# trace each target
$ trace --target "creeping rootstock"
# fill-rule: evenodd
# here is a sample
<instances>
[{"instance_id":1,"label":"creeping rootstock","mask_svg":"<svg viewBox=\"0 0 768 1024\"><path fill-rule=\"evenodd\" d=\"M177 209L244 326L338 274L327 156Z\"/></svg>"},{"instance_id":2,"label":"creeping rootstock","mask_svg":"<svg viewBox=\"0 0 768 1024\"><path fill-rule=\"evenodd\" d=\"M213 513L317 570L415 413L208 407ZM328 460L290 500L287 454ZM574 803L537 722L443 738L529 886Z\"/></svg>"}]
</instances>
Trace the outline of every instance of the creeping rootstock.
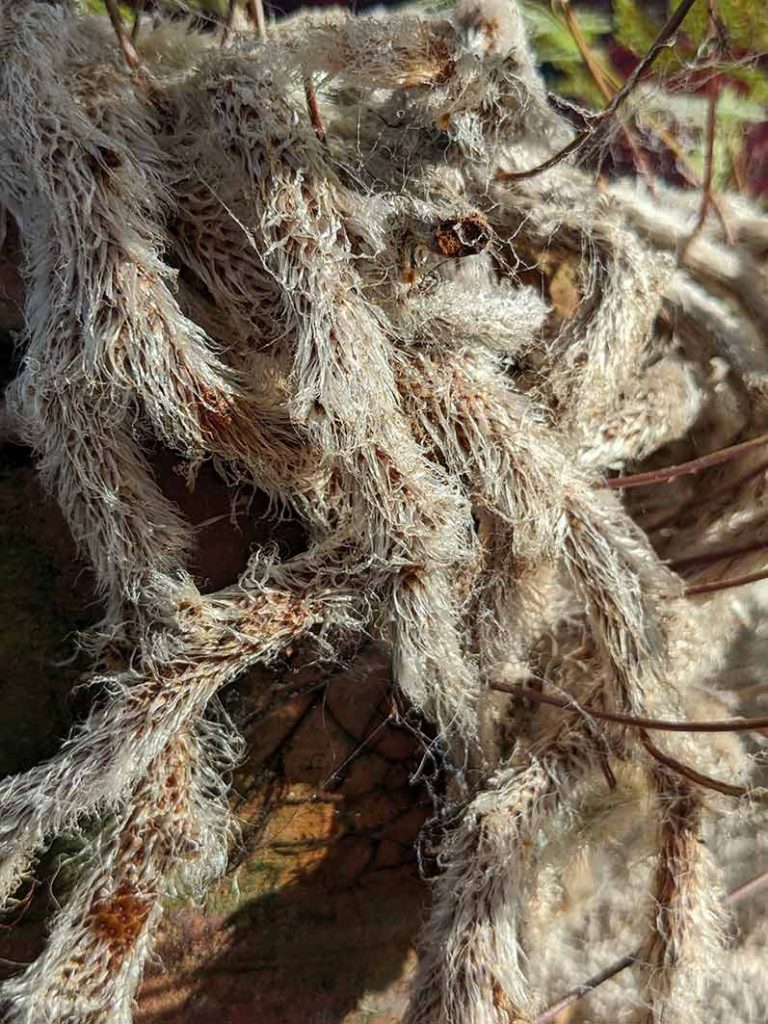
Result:
<instances>
[{"instance_id":1,"label":"creeping rootstock","mask_svg":"<svg viewBox=\"0 0 768 1024\"><path fill-rule=\"evenodd\" d=\"M202 894L226 869L232 826L225 780L242 747L236 727L217 711L218 694L250 667L289 657L299 644L328 659L364 635L386 647L399 696L423 715L447 761L437 868L406 1024L530 1024L593 964L584 949L607 953L632 934L634 988L625 990L622 1019L664 1024L702 1019L701 998L727 1021L708 987L727 932L717 824L734 805L744 817L758 795L747 738L653 729L653 721L733 717L744 710L714 683L739 627L724 580L761 572L767 534L760 508L766 463L762 442L714 455L766 432L766 310L758 295L746 303L739 273L762 274L751 238L761 217L742 199L727 210L734 248L713 219L679 255L696 206L661 183L655 200L635 181L595 183L591 168L552 158L576 137L539 78L516 0L464 0L451 12L351 17L333 9L289 19L266 32L203 36L158 18L117 39L109 21L36 0L0 0L0 205L20 226L25 297L22 363L6 395L10 417L97 579L105 616L94 635L93 705L51 760L0 782L0 897L10 905L52 839L100 823L90 858L52 921L44 952L1 988L8 1024L126 1024L167 899ZM300 553L255 549L235 585L203 594L189 570L193 528L157 484L150 453L169 450L191 479L206 460L232 488L256 488L304 530ZM563 888L575 856L609 874L619 844L632 848L630 875L578 929ZM573 285L566 302L542 269L549 259L567 269Z\"/></svg>"}]
</instances>

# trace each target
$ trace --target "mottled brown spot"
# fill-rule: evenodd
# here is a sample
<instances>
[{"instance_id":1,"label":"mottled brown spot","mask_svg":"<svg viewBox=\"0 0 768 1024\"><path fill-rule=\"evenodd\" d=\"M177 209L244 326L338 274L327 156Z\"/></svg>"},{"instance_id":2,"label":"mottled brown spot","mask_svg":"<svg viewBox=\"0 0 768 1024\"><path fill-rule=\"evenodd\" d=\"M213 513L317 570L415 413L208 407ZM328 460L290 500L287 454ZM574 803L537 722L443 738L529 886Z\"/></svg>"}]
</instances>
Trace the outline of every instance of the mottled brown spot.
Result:
<instances>
[{"instance_id":1,"label":"mottled brown spot","mask_svg":"<svg viewBox=\"0 0 768 1024\"><path fill-rule=\"evenodd\" d=\"M139 896L132 887L125 884L108 897L93 903L87 922L90 929L109 949L113 957L122 959L128 954L142 931L149 915L152 903L151 898L147 896Z\"/></svg>"},{"instance_id":2,"label":"mottled brown spot","mask_svg":"<svg viewBox=\"0 0 768 1024\"><path fill-rule=\"evenodd\" d=\"M486 250L491 242L491 229L485 216L479 212L475 211L457 220L447 220L440 223L434 231L434 244L437 251L450 258L460 258L478 254Z\"/></svg>"},{"instance_id":3,"label":"mottled brown spot","mask_svg":"<svg viewBox=\"0 0 768 1024\"><path fill-rule=\"evenodd\" d=\"M433 37L427 40L424 53L419 55L418 59L414 59L409 69L405 72L402 83L404 88L411 88L423 85L443 85L452 78L455 72L456 64L454 56L455 48L452 39L437 37Z\"/></svg>"},{"instance_id":4,"label":"mottled brown spot","mask_svg":"<svg viewBox=\"0 0 768 1024\"><path fill-rule=\"evenodd\" d=\"M110 170L118 170L123 164L123 158L117 151L105 146L99 146L94 153L87 154L84 161L93 174L106 168Z\"/></svg>"},{"instance_id":5,"label":"mottled brown spot","mask_svg":"<svg viewBox=\"0 0 768 1024\"><path fill-rule=\"evenodd\" d=\"M510 1024L517 1024L521 1019L520 1015L511 1000L509 996L498 981L494 980L492 987L492 996L494 1007L503 1013Z\"/></svg>"},{"instance_id":6,"label":"mottled brown spot","mask_svg":"<svg viewBox=\"0 0 768 1024\"><path fill-rule=\"evenodd\" d=\"M200 401L198 405L198 413L200 425L203 432L214 439L220 439L227 436L231 430L234 417L234 411L232 403L222 396L215 393L212 389L202 388L200 394Z\"/></svg>"}]
</instances>

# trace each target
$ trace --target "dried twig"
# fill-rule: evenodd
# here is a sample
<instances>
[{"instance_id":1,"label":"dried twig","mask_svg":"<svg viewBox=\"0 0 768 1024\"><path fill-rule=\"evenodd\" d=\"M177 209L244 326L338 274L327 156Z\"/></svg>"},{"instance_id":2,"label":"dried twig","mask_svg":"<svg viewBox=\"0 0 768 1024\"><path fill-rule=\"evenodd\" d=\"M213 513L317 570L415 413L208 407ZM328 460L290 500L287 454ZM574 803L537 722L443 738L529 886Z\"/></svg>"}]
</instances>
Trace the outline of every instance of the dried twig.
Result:
<instances>
[{"instance_id":1,"label":"dried twig","mask_svg":"<svg viewBox=\"0 0 768 1024\"><path fill-rule=\"evenodd\" d=\"M616 91L611 85L590 48L579 23L578 19L571 6L571 0L557 0L557 4L562 13L572 37L589 72L606 102L610 103ZM655 192L653 177L647 158L638 144L629 125L622 123L621 128L622 133L635 161L635 164L645 178L650 194Z\"/></svg>"},{"instance_id":2,"label":"dried twig","mask_svg":"<svg viewBox=\"0 0 768 1024\"><path fill-rule=\"evenodd\" d=\"M736 480L730 481L724 485L707 491L701 495L697 495L693 500L685 502L670 513L650 524L643 526L647 533L655 532L671 525L676 522L687 513L707 506L720 499L735 496L745 484L768 471L768 458L745 473L740 475Z\"/></svg>"},{"instance_id":3,"label":"dried twig","mask_svg":"<svg viewBox=\"0 0 768 1024\"><path fill-rule=\"evenodd\" d=\"M105 5L126 63L131 70L136 71L140 66L141 62L131 37L127 31L120 12L117 0L105 0Z\"/></svg>"},{"instance_id":4,"label":"dried twig","mask_svg":"<svg viewBox=\"0 0 768 1024\"><path fill-rule=\"evenodd\" d=\"M681 256L681 260L690 246L703 229L712 201L712 186L714 170L714 151L717 122L717 108L720 89L716 78L709 84L705 139L705 169L702 184L702 198L696 221L690 235L686 241Z\"/></svg>"},{"instance_id":5,"label":"dried twig","mask_svg":"<svg viewBox=\"0 0 768 1024\"><path fill-rule=\"evenodd\" d=\"M739 798L750 795L756 795L755 791L751 791L743 787L730 784L710 777L665 753L655 744L642 729L639 733L640 742L651 756L660 763L697 785L720 793L724 795Z\"/></svg>"},{"instance_id":6,"label":"dried twig","mask_svg":"<svg viewBox=\"0 0 768 1024\"><path fill-rule=\"evenodd\" d=\"M571 5L571 0L557 0L572 36L586 65L598 88L606 100L610 101L620 87L620 83L612 73L602 65L590 48ZM661 141L674 156L678 164L685 172L693 183L702 186L702 179L691 163L682 147L672 133L645 114L642 126ZM654 193L653 177L645 155L637 142L631 129L626 125L622 125L622 130L637 166L646 179L650 194ZM732 240L731 233L720 198L713 189L710 174L710 181L708 190L709 202L720 220L727 239ZM595 114L584 120L583 127L590 127Z\"/></svg>"},{"instance_id":7,"label":"dried twig","mask_svg":"<svg viewBox=\"0 0 768 1024\"><path fill-rule=\"evenodd\" d=\"M582 57L596 84L608 102L620 88L621 82L598 58L590 48L568 0L557 0L563 11L566 21ZM674 157L677 164L692 184L701 187L702 177L691 162L682 146L670 131L644 111L642 128L660 141ZM582 129L590 126L596 115L552 94L550 100L554 106L568 117L578 116ZM711 202L727 234L728 228L722 203L715 191L710 189ZM638 148L634 158L645 160L642 150ZM626 137L631 149L634 139L630 131ZM746 186L743 181L740 189L742 193L746 193ZM637 165L642 169L642 163Z\"/></svg>"},{"instance_id":8,"label":"dried twig","mask_svg":"<svg viewBox=\"0 0 768 1024\"><path fill-rule=\"evenodd\" d=\"M683 0L679 5L662 28L653 44L605 109L596 115L592 123L557 153L541 163L523 171L499 173L497 180L504 181L520 180L534 176L556 165L568 156L580 150L585 143L593 138L609 124L634 90L642 77L652 66L663 48L668 44L694 4L696 0Z\"/></svg>"},{"instance_id":9,"label":"dried twig","mask_svg":"<svg viewBox=\"0 0 768 1024\"><path fill-rule=\"evenodd\" d=\"M693 585L686 588L685 592L686 596L692 596L706 594L734 588L746 585L768 579L768 569L757 572L730 578Z\"/></svg>"},{"instance_id":10,"label":"dried twig","mask_svg":"<svg viewBox=\"0 0 768 1024\"><path fill-rule=\"evenodd\" d=\"M672 481L681 476L693 474L738 458L744 452L768 442L768 433L677 465L626 476L607 479L603 486L613 489L626 489Z\"/></svg>"},{"instance_id":11,"label":"dried twig","mask_svg":"<svg viewBox=\"0 0 768 1024\"><path fill-rule=\"evenodd\" d=\"M248 6L251 19L256 26L258 35L261 40L265 41L267 37L265 15L264 11L263 0L248 0Z\"/></svg>"},{"instance_id":12,"label":"dried twig","mask_svg":"<svg viewBox=\"0 0 768 1024\"><path fill-rule=\"evenodd\" d=\"M549 705L576 714L589 716L602 720L637 728L686 733L715 733L746 732L758 729L768 729L768 717L729 719L718 721L676 721L629 715L611 712L578 702L574 699L547 694L533 688L492 682L491 689L512 694L533 702Z\"/></svg>"},{"instance_id":13,"label":"dried twig","mask_svg":"<svg viewBox=\"0 0 768 1024\"><path fill-rule=\"evenodd\" d=\"M749 554L763 552L768 550L768 541L760 541L747 544L728 546L693 555L670 560L667 564L677 571L699 566L708 565Z\"/></svg>"},{"instance_id":14,"label":"dried twig","mask_svg":"<svg viewBox=\"0 0 768 1024\"><path fill-rule=\"evenodd\" d=\"M708 84L708 100L705 136L705 169L702 184L702 197L696 222L679 256L682 263L690 246L703 229L710 207L715 209L723 227L727 241L733 242L731 231L720 206L715 202L712 188L714 172L714 155L717 125L717 108L721 89L719 75L715 74ZM725 29L717 11L716 0L708 0L708 12L710 27L709 37L710 43L720 49L724 49Z\"/></svg>"}]
</instances>

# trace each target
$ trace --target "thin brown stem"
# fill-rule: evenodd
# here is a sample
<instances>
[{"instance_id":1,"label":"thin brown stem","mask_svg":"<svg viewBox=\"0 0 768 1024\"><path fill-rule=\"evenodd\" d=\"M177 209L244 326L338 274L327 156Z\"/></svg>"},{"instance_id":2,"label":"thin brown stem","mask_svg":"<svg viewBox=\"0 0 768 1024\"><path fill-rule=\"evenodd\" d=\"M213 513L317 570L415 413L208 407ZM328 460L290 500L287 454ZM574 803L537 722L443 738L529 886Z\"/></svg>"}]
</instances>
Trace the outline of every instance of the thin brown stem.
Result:
<instances>
[{"instance_id":1,"label":"thin brown stem","mask_svg":"<svg viewBox=\"0 0 768 1024\"><path fill-rule=\"evenodd\" d=\"M709 84L709 94L707 110L705 155L705 170L702 185L702 196L697 219L691 233L685 243L681 255L681 261L691 245L702 231L712 204L712 186L714 170L714 152L717 123L717 107L719 99L719 85L714 81Z\"/></svg>"},{"instance_id":2,"label":"thin brown stem","mask_svg":"<svg viewBox=\"0 0 768 1024\"><path fill-rule=\"evenodd\" d=\"M491 683L491 689L501 692L509 693L534 702L556 707L562 710L636 728L675 732L689 733L693 732L710 733L747 732L759 729L768 729L768 717L729 719L718 721L678 721L635 716L612 712L577 702L573 699L551 695L529 687L498 683Z\"/></svg>"},{"instance_id":3,"label":"thin brown stem","mask_svg":"<svg viewBox=\"0 0 768 1024\"><path fill-rule=\"evenodd\" d=\"M536 1018L534 1024L555 1024L566 1010L606 982L642 959L643 949L638 949L633 953L620 958L608 967L600 971L570 991ZM763 888L768 884L768 870L766 870L731 891L725 898L726 905L734 905Z\"/></svg>"},{"instance_id":4,"label":"thin brown stem","mask_svg":"<svg viewBox=\"0 0 768 1024\"><path fill-rule=\"evenodd\" d=\"M681 145L673 134L646 112L643 112L642 128L656 138L671 152L680 170L685 174L692 185L702 187L703 178L690 161ZM620 82L608 67L602 64L596 56L589 48L579 27L580 36L583 41L584 50L578 38L574 34L574 39L596 83L605 97L604 85L609 91L608 100L620 88ZM726 238L729 242L733 242L732 231L727 221L721 200L713 188L710 188L710 202L722 225ZM636 155L645 160L642 150L638 148ZM745 186L739 190L745 195L748 190ZM559 0L559 2L569 4L571 0Z\"/></svg>"},{"instance_id":5,"label":"thin brown stem","mask_svg":"<svg viewBox=\"0 0 768 1024\"><path fill-rule=\"evenodd\" d=\"M145 5L145 0L135 0L134 14L131 35L131 40L134 45L136 44L139 35L142 15Z\"/></svg>"},{"instance_id":6,"label":"thin brown stem","mask_svg":"<svg viewBox=\"0 0 768 1024\"><path fill-rule=\"evenodd\" d=\"M228 0L228 5L221 36L220 44L222 48L228 44L234 23L236 0Z\"/></svg>"},{"instance_id":7,"label":"thin brown stem","mask_svg":"<svg viewBox=\"0 0 768 1024\"><path fill-rule=\"evenodd\" d=\"M256 26L258 35L261 41L266 41L267 36L263 0L248 0L248 8L251 19Z\"/></svg>"},{"instance_id":8,"label":"thin brown stem","mask_svg":"<svg viewBox=\"0 0 768 1024\"><path fill-rule=\"evenodd\" d=\"M536 1018L535 1024L556 1024L561 1019L561 1015L572 1005L618 974L638 961L643 953L639 949L636 953L625 956L608 967L597 973L569 992L556 1003L551 1006Z\"/></svg>"},{"instance_id":9,"label":"thin brown stem","mask_svg":"<svg viewBox=\"0 0 768 1024\"><path fill-rule=\"evenodd\" d=\"M503 172L498 175L498 180L509 181L520 180L534 176L554 166L579 149L606 125L610 123L635 89L641 78L651 67L662 50L669 42L694 4L697 0L682 0L663 27L648 51L619 90L615 94L608 106L595 117L592 123L558 152L540 164L520 172Z\"/></svg>"},{"instance_id":10,"label":"thin brown stem","mask_svg":"<svg viewBox=\"0 0 768 1024\"><path fill-rule=\"evenodd\" d=\"M682 262L689 247L703 229L710 208L714 209L723 229L726 241L731 245L734 241L734 236L723 210L713 191L714 156L717 127L717 108L721 91L721 82L717 72L707 86L709 96L705 137L705 170L702 185L702 199L696 223L681 252L680 262ZM728 37L727 30L719 14L716 0L708 0L709 42L723 57L728 49Z\"/></svg>"},{"instance_id":11,"label":"thin brown stem","mask_svg":"<svg viewBox=\"0 0 768 1024\"><path fill-rule=\"evenodd\" d=\"M609 82L607 76L590 48L577 17L571 6L571 0L556 0L569 31L592 78L606 102L610 103L617 90ZM621 124L621 131L633 156L636 165L646 180L650 193L655 194L653 176L646 158L634 137L631 128L626 124Z\"/></svg>"},{"instance_id":12,"label":"thin brown stem","mask_svg":"<svg viewBox=\"0 0 768 1024\"><path fill-rule=\"evenodd\" d=\"M126 64L132 71L136 71L140 66L141 62L138 54L121 16L117 0L105 0L105 5Z\"/></svg>"},{"instance_id":13,"label":"thin brown stem","mask_svg":"<svg viewBox=\"0 0 768 1024\"><path fill-rule=\"evenodd\" d=\"M749 194L749 184L746 172L744 151L740 149L739 150L732 141L729 153L733 178L736 184L737 189L742 196Z\"/></svg>"},{"instance_id":14,"label":"thin brown stem","mask_svg":"<svg viewBox=\"0 0 768 1024\"><path fill-rule=\"evenodd\" d=\"M753 877L731 891L726 898L726 902L730 904L735 904L764 887L768 879L768 869Z\"/></svg>"},{"instance_id":15,"label":"thin brown stem","mask_svg":"<svg viewBox=\"0 0 768 1024\"><path fill-rule=\"evenodd\" d=\"M696 0L683 0L679 5L662 28L648 51L632 72L615 96L609 109L612 113L619 109L634 90L642 77L652 66L662 50L667 46L689 12Z\"/></svg>"},{"instance_id":16,"label":"thin brown stem","mask_svg":"<svg viewBox=\"0 0 768 1024\"><path fill-rule=\"evenodd\" d=\"M502 171L497 173L496 180L502 182L516 181L533 177L555 166L572 154L580 150L586 141L593 135L596 128L589 127L578 134L564 147L546 160L531 168L521 171ZM596 115L595 122L602 115Z\"/></svg>"},{"instance_id":17,"label":"thin brown stem","mask_svg":"<svg viewBox=\"0 0 768 1024\"><path fill-rule=\"evenodd\" d=\"M611 101L615 91L609 84L603 71L591 50L584 35L579 22L571 7L571 0L556 0L571 35L588 70L599 90L607 102Z\"/></svg>"},{"instance_id":18,"label":"thin brown stem","mask_svg":"<svg viewBox=\"0 0 768 1024\"><path fill-rule=\"evenodd\" d=\"M704 507L724 496L733 497L747 482L768 471L768 459L762 461L756 466L733 481L686 502L671 513L644 528L647 533L657 531L673 524L687 512Z\"/></svg>"},{"instance_id":19,"label":"thin brown stem","mask_svg":"<svg viewBox=\"0 0 768 1024\"><path fill-rule=\"evenodd\" d=\"M682 147L673 134L646 114L643 114L643 127L659 139L673 155L678 166L694 186L701 187L703 179L691 163ZM710 192L710 202L721 223L727 241L732 241L732 231L727 221L721 199L711 187Z\"/></svg>"},{"instance_id":20,"label":"thin brown stem","mask_svg":"<svg viewBox=\"0 0 768 1024\"><path fill-rule=\"evenodd\" d=\"M725 463L737 458L744 452L768 442L768 433L708 454L686 462L656 470L609 479L604 482L604 486L611 489L626 489L671 481L681 476L697 473L708 468Z\"/></svg>"},{"instance_id":21,"label":"thin brown stem","mask_svg":"<svg viewBox=\"0 0 768 1024\"><path fill-rule=\"evenodd\" d=\"M727 796L739 798L749 795L750 791L742 787L723 782L706 775L667 754L654 744L645 731L640 730L639 737L641 743L649 754L656 760L671 770L676 772L696 785L715 791Z\"/></svg>"},{"instance_id":22,"label":"thin brown stem","mask_svg":"<svg viewBox=\"0 0 768 1024\"><path fill-rule=\"evenodd\" d=\"M686 596L691 596L712 593L746 585L763 580L768 579L768 569L751 574L698 584L687 587L685 591Z\"/></svg>"},{"instance_id":23,"label":"thin brown stem","mask_svg":"<svg viewBox=\"0 0 768 1024\"><path fill-rule=\"evenodd\" d=\"M733 545L729 547L724 547L699 554L671 560L667 564L676 571L683 570L699 566L704 566L748 554L768 551L768 541L737 545Z\"/></svg>"},{"instance_id":24,"label":"thin brown stem","mask_svg":"<svg viewBox=\"0 0 768 1024\"><path fill-rule=\"evenodd\" d=\"M326 134L318 104L316 90L311 78L305 79L305 95L310 118L318 138L321 142L325 143L326 139Z\"/></svg>"}]
</instances>

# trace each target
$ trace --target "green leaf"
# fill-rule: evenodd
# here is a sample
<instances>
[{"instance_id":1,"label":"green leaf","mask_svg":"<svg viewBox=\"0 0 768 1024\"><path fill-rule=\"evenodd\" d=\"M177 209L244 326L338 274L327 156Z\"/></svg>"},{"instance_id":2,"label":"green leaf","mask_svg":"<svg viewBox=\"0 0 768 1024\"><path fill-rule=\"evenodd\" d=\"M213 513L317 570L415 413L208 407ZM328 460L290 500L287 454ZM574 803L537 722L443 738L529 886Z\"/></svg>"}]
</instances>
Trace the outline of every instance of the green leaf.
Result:
<instances>
[{"instance_id":1,"label":"green leaf","mask_svg":"<svg viewBox=\"0 0 768 1024\"><path fill-rule=\"evenodd\" d=\"M754 52L765 52L768 48L768 10L764 0L717 0L717 14L726 27L732 46ZM710 32L708 5L703 1L695 4L686 17L681 30L693 40L696 47L701 46L706 40ZM669 6L670 12L678 6L679 0L672 0Z\"/></svg>"},{"instance_id":2,"label":"green leaf","mask_svg":"<svg viewBox=\"0 0 768 1024\"><path fill-rule=\"evenodd\" d=\"M523 13L537 59L543 63L549 63L558 68L571 64L582 64L582 59L577 46L564 20L556 15L548 4L534 2L528 0L523 5ZM611 18L601 12L579 11L578 17L580 25L587 41L592 46L592 41L611 32Z\"/></svg>"},{"instance_id":3,"label":"green leaf","mask_svg":"<svg viewBox=\"0 0 768 1024\"><path fill-rule=\"evenodd\" d=\"M642 56L648 51L662 28L662 24L642 11L634 0L614 0L614 13L615 37L617 42L637 56Z\"/></svg>"}]
</instances>

